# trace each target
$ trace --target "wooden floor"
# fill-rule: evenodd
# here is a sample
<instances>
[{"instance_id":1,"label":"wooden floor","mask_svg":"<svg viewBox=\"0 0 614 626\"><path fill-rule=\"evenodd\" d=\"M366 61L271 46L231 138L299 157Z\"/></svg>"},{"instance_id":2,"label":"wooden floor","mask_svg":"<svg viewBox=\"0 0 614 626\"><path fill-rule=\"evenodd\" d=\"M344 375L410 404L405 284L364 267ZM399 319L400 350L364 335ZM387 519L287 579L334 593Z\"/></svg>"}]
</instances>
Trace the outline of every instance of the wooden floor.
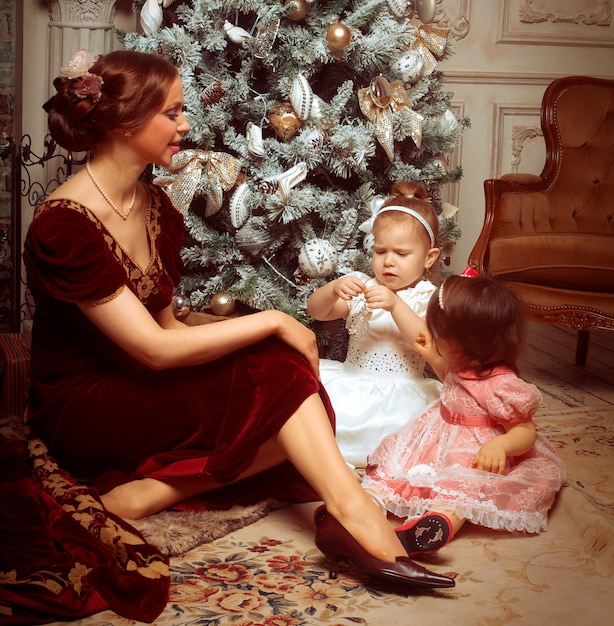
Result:
<instances>
[{"instance_id":1,"label":"wooden floor","mask_svg":"<svg viewBox=\"0 0 614 626\"><path fill-rule=\"evenodd\" d=\"M586 366L575 366L576 333L566 329L539 323L529 323L529 349L519 363L521 376L526 380L535 384L542 390L549 408L580 408L611 409L614 419L614 331L595 330L591 332Z\"/></svg>"}]
</instances>

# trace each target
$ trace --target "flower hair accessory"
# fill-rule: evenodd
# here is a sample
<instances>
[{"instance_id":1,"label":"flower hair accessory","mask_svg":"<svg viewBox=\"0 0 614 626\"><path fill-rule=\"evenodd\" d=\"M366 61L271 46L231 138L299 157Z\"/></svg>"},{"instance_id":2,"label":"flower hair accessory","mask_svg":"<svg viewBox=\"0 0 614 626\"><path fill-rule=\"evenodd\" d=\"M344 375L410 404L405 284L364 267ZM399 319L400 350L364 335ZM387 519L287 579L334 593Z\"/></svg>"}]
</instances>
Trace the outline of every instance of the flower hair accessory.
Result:
<instances>
[{"instance_id":1,"label":"flower hair accessory","mask_svg":"<svg viewBox=\"0 0 614 626\"><path fill-rule=\"evenodd\" d=\"M469 266L459 275L463 277L470 278L481 276L476 270ZM440 285L438 292L438 303L441 310L444 311L443 294L443 289L445 281Z\"/></svg>"},{"instance_id":2,"label":"flower hair accessory","mask_svg":"<svg viewBox=\"0 0 614 626\"><path fill-rule=\"evenodd\" d=\"M95 103L99 101L102 94L101 89L104 82L101 76L88 71L97 60L85 49L79 49L73 56L67 66L61 69L60 75L75 80L73 90L76 96L81 99L88 97Z\"/></svg>"}]
</instances>

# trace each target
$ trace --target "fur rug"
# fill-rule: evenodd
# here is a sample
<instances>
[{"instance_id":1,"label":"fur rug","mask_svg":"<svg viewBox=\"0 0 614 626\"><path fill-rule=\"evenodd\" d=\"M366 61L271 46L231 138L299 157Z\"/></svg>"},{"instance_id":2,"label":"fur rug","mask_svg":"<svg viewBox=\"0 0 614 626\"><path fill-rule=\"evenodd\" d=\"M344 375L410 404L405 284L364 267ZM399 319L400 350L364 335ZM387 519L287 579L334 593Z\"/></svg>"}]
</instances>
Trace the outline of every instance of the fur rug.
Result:
<instances>
[{"instance_id":1,"label":"fur rug","mask_svg":"<svg viewBox=\"0 0 614 626\"><path fill-rule=\"evenodd\" d=\"M198 546L208 543L255 522L284 505L275 499L268 499L251 505L239 506L224 510L196 511L166 511L138 520L130 520L129 523L139 531L149 543L157 547L167 556L180 556ZM25 439L22 421L16 416L0 416L0 434L10 437Z\"/></svg>"},{"instance_id":2,"label":"fur rug","mask_svg":"<svg viewBox=\"0 0 614 626\"><path fill-rule=\"evenodd\" d=\"M270 499L252 505L236 506L226 510L196 511L166 511L138 520L129 520L130 524L140 532L148 542L157 547L165 554L169 556L181 556L196 547L208 543L255 522L282 506L278 500Z\"/></svg>"}]
</instances>

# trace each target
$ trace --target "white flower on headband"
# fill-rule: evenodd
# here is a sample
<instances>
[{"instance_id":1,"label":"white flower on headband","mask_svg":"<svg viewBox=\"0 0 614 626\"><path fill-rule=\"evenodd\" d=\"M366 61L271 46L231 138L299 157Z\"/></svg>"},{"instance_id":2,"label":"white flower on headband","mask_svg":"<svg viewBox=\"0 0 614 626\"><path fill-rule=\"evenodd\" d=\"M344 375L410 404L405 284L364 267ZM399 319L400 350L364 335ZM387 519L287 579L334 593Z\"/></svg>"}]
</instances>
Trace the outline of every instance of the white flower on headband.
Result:
<instances>
[{"instance_id":1,"label":"white flower on headband","mask_svg":"<svg viewBox=\"0 0 614 626\"><path fill-rule=\"evenodd\" d=\"M87 49L79 49L73 56L67 66L61 69L60 75L69 78L81 78L88 74L89 70L96 60Z\"/></svg>"},{"instance_id":2,"label":"white flower on headband","mask_svg":"<svg viewBox=\"0 0 614 626\"><path fill-rule=\"evenodd\" d=\"M100 75L88 72L96 60L86 49L80 49L72 57L68 65L61 70L61 76L76 80L74 87L74 92L77 97L81 99L88 97L95 103L99 102L101 95L101 89L104 82Z\"/></svg>"}]
</instances>

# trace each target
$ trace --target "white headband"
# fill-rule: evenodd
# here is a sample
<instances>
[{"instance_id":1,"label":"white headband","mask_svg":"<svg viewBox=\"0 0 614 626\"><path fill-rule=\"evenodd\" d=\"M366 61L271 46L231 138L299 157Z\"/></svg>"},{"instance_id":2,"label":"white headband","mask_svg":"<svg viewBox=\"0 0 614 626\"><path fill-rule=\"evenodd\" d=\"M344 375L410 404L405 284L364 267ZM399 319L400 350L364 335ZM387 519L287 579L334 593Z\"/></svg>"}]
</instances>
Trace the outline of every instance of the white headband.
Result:
<instances>
[{"instance_id":1,"label":"white headband","mask_svg":"<svg viewBox=\"0 0 614 626\"><path fill-rule=\"evenodd\" d=\"M384 207L379 210L375 216L375 220L382 212L393 211L399 211L410 215L416 219L420 222L427 232L430 238L431 247L435 247L435 238L434 233L431 227L425 218L417 212L409 208L402 206L394 205L390 205Z\"/></svg>"}]
</instances>

